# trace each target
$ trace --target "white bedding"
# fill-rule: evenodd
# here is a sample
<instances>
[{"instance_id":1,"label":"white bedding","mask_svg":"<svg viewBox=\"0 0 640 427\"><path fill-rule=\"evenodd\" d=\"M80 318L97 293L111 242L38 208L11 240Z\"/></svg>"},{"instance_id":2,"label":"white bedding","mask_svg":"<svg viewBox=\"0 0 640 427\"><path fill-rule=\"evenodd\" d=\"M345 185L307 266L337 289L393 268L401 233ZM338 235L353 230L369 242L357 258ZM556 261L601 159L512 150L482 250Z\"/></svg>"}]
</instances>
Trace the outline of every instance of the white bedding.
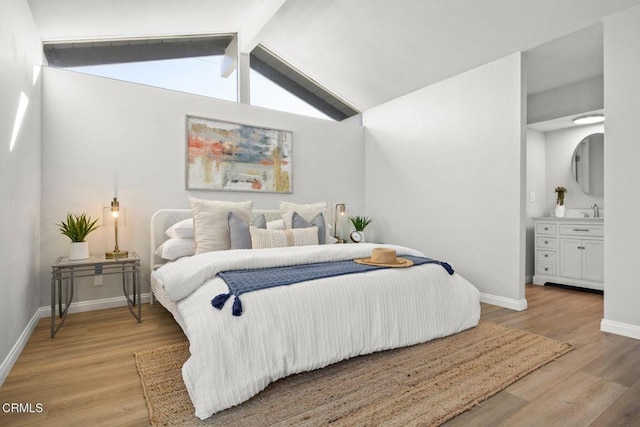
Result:
<instances>
[{"instance_id":1,"label":"white bedding","mask_svg":"<svg viewBox=\"0 0 640 427\"><path fill-rule=\"evenodd\" d=\"M375 244L349 244L253 250L241 250L207 253L169 263L153 273L155 281L176 304L189 340L191 356L183 367L183 377L198 417L204 419L219 411L244 402L278 379L292 374L315 369L355 356L414 344L449 335L477 325L480 316L479 291L459 274L450 275L438 264L428 264L406 268L393 268L316 280L242 294L243 315L237 318L231 314L231 299L221 311L211 307L211 298L228 291L226 284L215 276L217 272L232 269L256 268L368 257ZM398 255L423 255L417 251L398 246L382 245L396 249Z\"/></svg>"}]
</instances>

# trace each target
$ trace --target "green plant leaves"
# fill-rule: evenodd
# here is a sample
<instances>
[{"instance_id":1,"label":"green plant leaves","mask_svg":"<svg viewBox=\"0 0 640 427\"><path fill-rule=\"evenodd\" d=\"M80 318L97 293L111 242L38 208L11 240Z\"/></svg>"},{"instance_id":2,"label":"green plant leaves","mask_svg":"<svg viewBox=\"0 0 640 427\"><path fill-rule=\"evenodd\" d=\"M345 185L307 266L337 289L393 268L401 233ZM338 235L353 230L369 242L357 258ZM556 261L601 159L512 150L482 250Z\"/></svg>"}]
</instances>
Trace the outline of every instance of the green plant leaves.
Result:
<instances>
[{"instance_id":1,"label":"green plant leaves","mask_svg":"<svg viewBox=\"0 0 640 427\"><path fill-rule=\"evenodd\" d=\"M356 231L363 231L373 220L366 216L350 216L349 219L355 228Z\"/></svg>"},{"instance_id":2,"label":"green plant leaves","mask_svg":"<svg viewBox=\"0 0 640 427\"><path fill-rule=\"evenodd\" d=\"M92 221L91 217L86 215L85 213L77 214L67 213L66 221L61 221L60 223L56 224L62 234L70 238L72 242L83 242L88 234L98 228L100 227L96 224L98 219Z\"/></svg>"}]
</instances>

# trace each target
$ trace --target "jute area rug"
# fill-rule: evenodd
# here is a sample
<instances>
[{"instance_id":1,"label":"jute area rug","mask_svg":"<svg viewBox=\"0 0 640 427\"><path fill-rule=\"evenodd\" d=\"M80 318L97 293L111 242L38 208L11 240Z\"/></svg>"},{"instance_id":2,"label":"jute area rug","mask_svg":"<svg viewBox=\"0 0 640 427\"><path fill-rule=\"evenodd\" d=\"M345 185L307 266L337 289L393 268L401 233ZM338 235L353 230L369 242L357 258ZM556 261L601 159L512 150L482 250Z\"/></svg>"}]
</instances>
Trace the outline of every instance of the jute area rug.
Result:
<instances>
[{"instance_id":1,"label":"jute area rug","mask_svg":"<svg viewBox=\"0 0 640 427\"><path fill-rule=\"evenodd\" d=\"M170 345L135 353L136 361L149 411L151 424L155 426L186 426L219 425L230 426L319 425L371 426L382 425L439 425L476 405L531 372L571 350L571 345L527 332L482 321L477 327L452 336L413 346L354 358L314 371L295 375L279 380L248 401L216 414L203 422L196 418L181 375L181 365L189 358L188 343Z\"/></svg>"}]
</instances>

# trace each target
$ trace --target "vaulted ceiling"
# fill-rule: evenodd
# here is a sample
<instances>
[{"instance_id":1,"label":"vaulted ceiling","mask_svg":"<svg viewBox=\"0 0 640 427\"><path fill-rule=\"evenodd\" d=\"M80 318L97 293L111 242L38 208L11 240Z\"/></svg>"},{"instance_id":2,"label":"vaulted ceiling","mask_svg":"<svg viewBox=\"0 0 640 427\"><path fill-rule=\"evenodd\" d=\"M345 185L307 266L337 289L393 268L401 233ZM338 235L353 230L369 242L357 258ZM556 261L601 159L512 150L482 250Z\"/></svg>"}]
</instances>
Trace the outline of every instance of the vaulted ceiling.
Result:
<instances>
[{"instance_id":1,"label":"vaulted ceiling","mask_svg":"<svg viewBox=\"0 0 640 427\"><path fill-rule=\"evenodd\" d=\"M249 51L257 42L262 44L294 66L359 109L363 110L518 51L529 51L528 84L532 93L551 89L602 74L602 18L622 10L640 4L640 0L285 0L52 0L28 0L42 40L63 40L158 35L239 32L242 50Z\"/></svg>"}]
</instances>

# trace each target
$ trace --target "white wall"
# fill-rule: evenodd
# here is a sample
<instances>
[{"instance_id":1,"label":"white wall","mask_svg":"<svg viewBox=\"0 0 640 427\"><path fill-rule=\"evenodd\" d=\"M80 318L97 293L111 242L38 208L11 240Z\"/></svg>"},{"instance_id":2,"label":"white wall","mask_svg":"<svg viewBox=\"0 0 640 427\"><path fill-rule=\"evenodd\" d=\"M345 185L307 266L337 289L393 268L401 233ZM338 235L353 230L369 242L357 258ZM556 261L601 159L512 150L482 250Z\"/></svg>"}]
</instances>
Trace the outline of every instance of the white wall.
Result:
<instances>
[{"instance_id":1,"label":"white wall","mask_svg":"<svg viewBox=\"0 0 640 427\"><path fill-rule=\"evenodd\" d=\"M524 107L522 57L517 53L368 110L364 114L366 158L366 212L375 219L366 238L416 247L431 257L445 260L483 292L524 305L524 168Z\"/></svg>"},{"instance_id":2,"label":"white wall","mask_svg":"<svg viewBox=\"0 0 640 427\"><path fill-rule=\"evenodd\" d=\"M576 146L586 137L594 133L604 133L604 124L573 127L545 133L546 141L546 186L544 194L545 205L544 210L545 216L549 216L556 205L556 194L553 190L558 186L564 186L567 190L565 197L565 204L568 209L583 209L588 211L595 202L600 208L604 208L604 197L596 197L585 193L575 181L571 172L571 160ZM604 141L605 148L609 143L609 137L605 135ZM607 121L610 115L607 111Z\"/></svg>"},{"instance_id":3,"label":"white wall","mask_svg":"<svg viewBox=\"0 0 640 427\"><path fill-rule=\"evenodd\" d=\"M640 338L640 290L638 264L640 257L638 214L640 210L640 169L637 162L640 157L640 54L640 7L635 7L604 19L604 33L605 107L607 118L605 125L605 194L607 206L605 242L605 281L603 330Z\"/></svg>"},{"instance_id":4,"label":"white wall","mask_svg":"<svg viewBox=\"0 0 640 427\"><path fill-rule=\"evenodd\" d=\"M85 212L96 218L116 192L122 206L127 207L127 227L120 229L120 248L137 251L142 258L143 270L148 279L149 223L152 213L161 208L189 208L187 196L238 201L253 199L257 208L277 208L279 201L310 202L318 201L345 202L352 211L364 210L364 140L362 127L302 116L188 94L96 77L58 69L44 68L43 145L42 246L41 303L46 306L49 296L49 266L57 257L68 253L68 241L53 224L60 221L68 211ZM185 118L186 114L260 126L293 131L293 193L289 195L198 191L186 192L185 187ZM77 288L78 301L119 296L122 290L109 285L105 276L105 285L100 288L87 284ZM88 237L91 252L98 253L113 248L113 229L99 229ZM149 290L147 280L142 292Z\"/></svg>"},{"instance_id":5,"label":"white wall","mask_svg":"<svg viewBox=\"0 0 640 427\"><path fill-rule=\"evenodd\" d=\"M604 88L603 77L599 76L562 87L539 93L528 96L527 105L527 123L535 123L576 114L598 110L603 108L604 94Z\"/></svg>"},{"instance_id":6,"label":"white wall","mask_svg":"<svg viewBox=\"0 0 640 427\"><path fill-rule=\"evenodd\" d=\"M0 219L0 293L0 361L5 361L0 370L0 384L4 379L5 369L17 355L12 349L27 326L39 305L38 271L39 267L40 194L41 190L40 176L41 100L41 88L40 79L34 80L34 66L38 71L42 53L37 31L25 0L0 1ZM12 149L10 147L22 92L29 100L26 112Z\"/></svg>"},{"instance_id":7,"label":"white wall","mask_svg":"<svg viewBox=\"0 0 640 427\"><path fill-rule=\"evenodd\" d=\"M526 201L526 266L525 271L526 279L526 283L532 283L534 272L534 224L532 218L537 217L544 216L546 211L546 207L545 195L547 191L546 178L546 149L545 134L541 132L529 129L527 130L526 151L526 191L525 195Z\"/></svg>"}]
</instances>

